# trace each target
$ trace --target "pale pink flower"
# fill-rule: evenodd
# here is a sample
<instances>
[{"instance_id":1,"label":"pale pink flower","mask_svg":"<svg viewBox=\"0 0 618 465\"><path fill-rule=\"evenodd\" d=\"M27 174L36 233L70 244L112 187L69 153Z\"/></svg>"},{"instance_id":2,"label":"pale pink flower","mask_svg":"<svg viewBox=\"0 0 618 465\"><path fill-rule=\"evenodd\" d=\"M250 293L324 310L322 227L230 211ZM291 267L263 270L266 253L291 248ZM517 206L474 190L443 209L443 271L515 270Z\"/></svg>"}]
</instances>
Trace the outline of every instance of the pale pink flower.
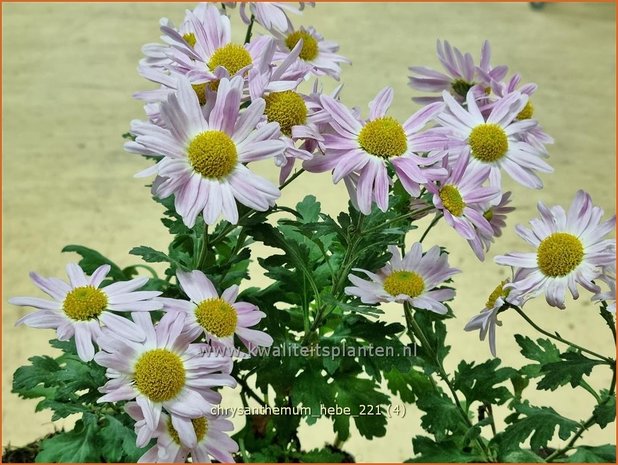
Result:
<instances>
[{"instance_id":1,"label":"pale pink flower","mask_svg":"<svg viewBox=\"0 0 618 465\"><path fill-rule=\"evenodd\" d=\"M177 271L178 283L190 300L159 298L166 310L171 313L182 314L185 318L185 330L187 337L193 341L197 339L201 334L205 334L207 341L213 344L232 349L234 348L234 338L236 334L251 353L258 346L269 347L273 342L272 337L262 331L250 329L266 316L255 305L245 302L236 302L239 288L235 285L226 289L220 297L212 283L199 269L191 272Z\"/></svg>"},{"instance_id":2,"label":"pale pink flower","mask_svg":"<svg viewBox=\"0 0 618 465\"><path fill-rule=\"evenodd\" d=\"M221 396L211 388L222 386L235 386L235 380L227 374L231 371L231 358L204 353L199 344L191 344L192 338L182 332L185 324L184 318L176 313L166 313L155 327L149 314L132 313L133 321L113 315L104 315L103 320L106 325L99 340L100 351L95 356L95 362L107 368L106 375L109 380L100 390L104 395L98 399L98 403L135 400L141 410L147 430L137 440L143 445L149 430L153 432L158 426L164 408L170 416L172 424L184 444L190 447L196 446L197 440L191 420L203 417L211 412L213 405L220 402Z\"/></svg>"},{"instance_id":3,"label":"pale pink flower","mask_svg":"<svg viewBox=\"0 0 618 465\"><path fill-rule=\"evenodd\" d=\"M184 444L169 415L162 413L159 422L154 431L150 429L139 405L133 401L125 405L125 410L135 422L135 428L138 439L137 443L138 447L144 447L152 438L156 438L156 443L139 459L137 463L185 463L187 458L191 457L193 463L210 463L214 459L222 463L234 463L233 454L238 451L238 446L235 441L230 438L227 433L233 430L233 425L227 418L221 415L213 415L209 413L191 421L196 440L194 446L188 446Z\"/></svg>"},{"instance_id":4,"label":"pale pink flower","mask_svg":"<svg viewBox=\"0 0 618 465\"><path fill-rule=\"evenodd\" d=\"M264 211L273 205L281 192L269 182L250 171L244 164L257 160L279 156L286 147L279 139L280 133L277 123L268 123L256 129L257 124L263 118L265 103L263 99L254 100L241 114L239 110L243 82L241 77L230 80L222 79L216 94L203 109L189 82L182 77L179 81L178 90L161 105L161 117L164 123L164 128L151 123L133 122L131 132L136 135L136 140L125 143L125 148L130 152L163 158L157 164L137 174L141 177L155 174L159 177L153 186L154 194L162 199L175 194L175 207L188 227L192 227L201 212L206 224L214 224L220 215L233 224L238 222L238 211L235 200L255 210Z\"/></svg>"},{"instance_id":5,"label":"pale pink flower","mask_svg":"<svg viewBox=\"0 0 618 465\"><path fill-rule=\"evenodd\" d=\"M383 302L408 302L412 307L432 311L439 314L447 314L447 309L443 302L453 299L455 295L455 290L448 288L438 287L460 271L448 266L448 254L442 254L438 246L432 247L423 255L421 243L414 243L409 252L402 258L400 251L396 246L389 246L388 250L392 255L390 261L375 274L366 270L358 269L352 270L366 274L369 280L363 279L351 273L348 278L354 286L345 287L345 294L359 297L363 303L372 304Z\"/></svg>"},{"instance_id":6,"label":"pale pink flower","mask_svg":"<svg viewBox=\"0 0 618 465\"><path fill-rule=\"evenodd\" d=\"M521 271L509 286L528 299L544 293L549 305L565 309L565 295L568 288L575 300L579 297L577 283L593 293L601 292L599 286L592 282L602 274L602 267L608 266L615 262L615 240L605 238L615 228L615 216L602 223L603 210L593 205L589 194L581 190L576 195L567 213L561 206L546 207L542 202L537 203L541 217L530 221L531 229L524 228L520 224L516 228L518 235L536 248L536 252L528 253L513 252L495 258L497 264L513 267Z\"/></svg>"},{"instance_id":7,"label":"pale pink flower","mask_svg":"<svg viewBox=\"0 0 618 465\"><path fill-rule=\"evenodd\" d=\"M491 235L476 228L476 236L471 240L467 240L479 260L484 260L486 251L487 253L491 245L494 241L494 237L500 237L502 233L502 229L506 226L506 222L507 214L515 210L515 208L507 206L510 202L511 192L507 192L497 197L488 202L485 202L479 205L484 217L488 222L492 230Z\"/></svg>"},{"instance_id":8,"label":"pale pink flower","mask_svg":"<svg viewBox=\"0 0 618 465\"><path fill-rule=\"evenodd\" d=\"M57 329L57 339L64 341L75 338L77 353L82 360L89 361L93 359L95 351L93 343L98 343L101 333L101 319L110 312L145 311L159 310L163 305L153 299L162 293L154 291L137 291L148 282L148 278L143 277L125 281L119 281L100 288L110 270L110 265L99 266L90 277L76 264L68 264L66 268L69 284L57 278L45 278L34 272L30 272L30 277L36 286L54 299L48 300L35 297L15 297L8 300L10 304L32 307L40 311L28 314L17 321L16 326L23 324L36 328Z\"/></svg>"}]
</instances>

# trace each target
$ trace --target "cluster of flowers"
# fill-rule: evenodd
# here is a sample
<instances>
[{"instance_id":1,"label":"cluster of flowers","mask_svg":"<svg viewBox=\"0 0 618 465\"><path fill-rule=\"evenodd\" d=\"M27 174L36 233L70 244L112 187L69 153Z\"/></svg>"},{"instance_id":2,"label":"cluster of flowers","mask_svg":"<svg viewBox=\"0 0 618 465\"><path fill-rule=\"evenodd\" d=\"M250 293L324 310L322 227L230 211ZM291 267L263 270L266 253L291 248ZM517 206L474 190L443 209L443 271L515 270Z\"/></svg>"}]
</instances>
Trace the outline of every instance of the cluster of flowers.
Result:
<instances>
[{"instance_id":1,"label":"cluster of flowers","mask_svg":"<svg viewBox=\"0 0 618 465\"><path fill-rule=\"evenodd\" d=\"M481 261L504 226L511 194L501 188L502 171L524 186L536 189L543 187L537 173L550 173L545 145L553 142L533 117L534 84L521 84L518 73L508 79L506 66L491 67L489 43L482 44L480 64L447 43L438 41L438 57L447 74L423 67L411 67L410 86L435 95L414 99L425 106L402 123L387 115L394 93L388 86L370 102L368 119L339 101L340 87L327 96L316 80L311 93L303 94L298 87L313 77L339 78L341 64L350 61L337 54L338 47L311 28L295 28L285 13L303 10L284 3L243 3L238 10L251 31L255 21L271 34L248 36L245 44L233 43L227 8L234 6L225 2L220 9L213 4L201 4L187 14L178 28L167 19L160 20L163 44L146 44L139 74L160 87L135 94L144 103L148 121L132 121L131 132L136 138L124 145L129 152L159 159L157 163L137 176L156 176L151 191L161 199L174 195L175 207L188 227L194 227L200 213L208 226L222 218L235 225L239 220L237 202L260 212L274 206L281 189L248 169L252 161L271 159L280 170L279 183L286 183L298 159L307 172L332 172L333 182L344 181L354 206L365 215L375 206L386 212L390 188L397 179L412 198L410 205L420 216L432 213L442 216L468 243ZM212 387L233 385L231 358L217 353L213 348L233 347L235 334L248 349L273 343L268 334L250 329L265 315L251 304L235 301L239 289L235 286L219 295L207 277L198 271L177 273L178 284L188 297L187 301L161 298L157 292L141 291L145 277L100 287L110 269L104 265L88 277L76 264L67 266L70 283L32 273L33 282L55 300L13 298L12 303L41 309L18 322L41 328L55 328L61 341L75 337L79 357L106 366L109 381L102 389L102 402L129 401L125 410L134 418L140 447L157 437L157 443L141 461L183 461L190 453L194 461L231 461L237 446L224 432L232 429L229 420L211 415L211 407L222 399ZM539 203L541 219L532 221L532 232L520 227L518 233L537 248L536 253L504 255L496 261L515 268L513 281L499 285L484 309L465 329L480 329L482 339L489 330L492 353L497 312L508 302L516 306L544 292L550 305L563 307L567 287L576 298L578 283L595 294L594 299L615 301L615 242L604 238L613 229L613 219L601 224L602 211L592 205L589 195L579 191L569 212ZM415 308L446 314L445 302L455 297L452 289L440 286L457 272L437 246L424 253L417 242L403 258L393 245L391 262L376 273L362 269L368 280L352 274L346 292L370 304L389 301L408 302ZM148 312L162 309L165 313L155 326ZM593 279L606 281L611 291L604 294ZM131 319L112 312L131 312Z\"/></svg>"},{"instance_id":2,"label":"cluster of flowers","mask_svg":"<svg viewBox=\"0 0 618 465\"><path fill-rule=\"evenodd\" d=\"M265 315L253 304L236 301L239 286L232 286L219 295L211 281L201 271L177 272L178 284L189 299L184 300L159 297L161 292L137 290L147 285L148 278L140 278L103 285L110 270L109 264L99 267L89 276L76 264L67 265L68 283L57 278L45 278L34 272L29 275L35 285L54 300L31 297L16 297L9 300L12 304L40 309L18 320L17 325L25 324L32 327L56 329L58 340L74 339L79 357L85 361L94 361L105 368L108 382L99 389L103 394L97 402L129 401L124 409L136 421L137 447L143 447L156 437L156 444L139 460L146 462L184 462L190 453L196 462L210 462L212 457L221 462L232 462L238 445L225 433L233 429L232 424L216 407L221 401L221 395L211 388L226 386L234 387L237 383L230 375L233 363L232 356L249 356L234 347L236 335L251 354L256 346L270 346L274 340L266 333L252 329ZM163 315L155 325L149 312L163 310Z\"/></svg>"}]
</instances>

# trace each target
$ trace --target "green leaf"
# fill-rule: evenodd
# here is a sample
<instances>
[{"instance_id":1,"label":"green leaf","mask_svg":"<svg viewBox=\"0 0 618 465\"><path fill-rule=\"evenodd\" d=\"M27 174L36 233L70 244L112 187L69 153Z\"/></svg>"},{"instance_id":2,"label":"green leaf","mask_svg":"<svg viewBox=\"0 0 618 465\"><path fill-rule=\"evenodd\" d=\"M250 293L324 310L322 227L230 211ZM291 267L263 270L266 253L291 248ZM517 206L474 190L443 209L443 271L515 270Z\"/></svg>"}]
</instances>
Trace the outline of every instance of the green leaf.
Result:
<instances>
[{"instance_id":1,"label":"green leaf","mask_svg":"<svg viewBox=\"0 0 618 465\"><path fill-rule=\"evenodd\" d=\"M84 415L83 419L76 422L75 427L72 431L59 433L48 439L43 440L41 444L41 449L36 458L36 462L59 463L68 463L101 462L101 455L99 450L102 445L97 440L97 423L96 418L92 415Z\"/></svg>"},{"instance_id":2,"label":"green leaf","mask_svg":"<svg viewBox=\"0 0 618 465\"><path fill-rule=\"evenodd\" d=\"M127 278L120 267L109 259L97 251L81 245L67 245L62 250L62 252L74 252L83 257L78 263L81 268L88 274L92 274L97 268L103 265L110 265L110 270L109 275L115 280L126 280Z\"/></svg>"},{"instance_id":3,"label":"green leaf","mask_svg":"<svg viewBox=\"0 0 618 465\"><path fill-rule=\"evenodd\" d=\"M102 444L100 451L106 462L136 462L146 451L149 447L141 448L136 447L136 436L133 427L129 427L113 416L109 415L105 415L106 424L100 428L100 436ZM133 422L129 418L128 423Z\"/></svg>"},{"instance_id":4,"label":"green leaf","mask_svg":"<svg viewBox=\"0 0 618 465\"><path fill-rule=\"evenodd\" d=\"M522 356L539 363L528 365L522 368L522 372L530 377L535 377L540 375L542 366L548 363L556 362L560 362L560 352L556 346L548 339L538 339L536 343L527 336L518 335L514 336L521 349Z\"/></svg>"},{"instance_id":5,"label":"green leaf","mask_svg":"<svg viewBox=\"0 0 618 465\"><path fill-rule=\"evenodd\" d=\"M322 449L314 449L304 453L300 453L298 457L301 463L342 463L345 457L346 457L344 453L339 451L334 451L328 448L324 448Z\"/></svg>"},{"instance_id":6,"label":"green leaf","mask_svg":"<svg viewBox=\"0 0 618 465\"><path fill-rule=\"evenodd\" d=\"M524 442L527 438L531 436L530 443L533 451L537 451L545 447L554 436L557 428L559 438L564 440L568 439L571 434L579 428L579 423L573 420L567 418L559 414L552 407L536 407L531 405L527 402L514 404L515 413L511 414L505 419L507 423L512 423L504 430L503 437L506 444L519 444ZM519 417L523 414L523 418Z\"/></svg>"},{"instance_id":7,"label":"green leaf","mask_svg":"<svg viewBox=\"0 0 618 465\"><path fill-rule=\"evenodd\" d=\"M296 209L301 216L303 223L309 223L318 221L321 205L317 200L315 196L311 195L306 195L303 200L296 205Z\"/></svg>"},{"instance_id":8,"label":"green leaf","mask_svg":"<svg viewBox=\"0 0 618 465\"><path fill-rule=\"evenodd\" d=\"M593 416L594 420L601 428L605 428L609 424L614 422L616 417L616 398L614 393L610 396L607 390L603 390L601 393L601 402L594 408L593 412Z\"/></svg>"},{"instance_id":9,"label":"green leaf","mask_svg":"<svg viewBox=\"0 0 618 465\"><path fill-rule=\"evenodd\" d=\"M129 252L130 254L142 257L145 262L154 263L171 263L172 259L166 254L162 252L147 246L140 246L132 248Z\"/></svg>"},{"instance_id":10,"label":"green leaf","mask_svg":"<svg viewBox=\"0 0 618 465\"><path fill-rule=\"evenodd\" d=\"M518 450L511 451L502 456L497 457L499 461L505 463L545 463L545 460L536 454L527 450L522 449Z\"/></svg>"},{"instance_id":11,"label":"green leaf","mask_svg":"<svg viewBox=\"0 0 618 465\"><path fill-rule=\"evenodd\" d=\"M567 462L574 463L616 463L616 446L614 445L607 444L600 446L581 446L577 447L575 453L568 457Z\"/></svg>"},{"instance_id":12,"label":"green leaf","mask_svg":"<svg viewBox=\"0 0 618 465\"><path fill-rule=\"evenodd\" d=\"M463 393L469 405L475 401L497 405L501 405L513 396L505 386L495 386L517 375L517 370L509 367L504 367L498 368L501 362L499 358L495 358L478 365L463 361L459 364L454 380L454 387Z\"/></svg>"},{"instance_id":13,"label":"green leaf","mask_svg":"<svg viewBox=\"0 0 618 465\"><path fill-rule=\"evenodd\" d=\"M593 367L604 363L603 361L590 359L577 352L569 351L560 355L561 361L543 364L540 371L544 376L537 385L539 389L546 390L554 390L570 382L572 387L578 386L581 382L584 375L590 375Z\"/></svg>"},{"instance_id":14,"label":"green leaf","mask_svg":"<svg viewBox=\"0 0 618 465\"><path fill-rule=\"evenodd\" d=\"M417 436L412 440L413 450L418 456L412 459L411 462L430 463L461 463L480 462L484 461L484 457L480 456L471 450L465 450L452 439L448 439L437 442L426 436Z\"/></svg>"}]
</instances>

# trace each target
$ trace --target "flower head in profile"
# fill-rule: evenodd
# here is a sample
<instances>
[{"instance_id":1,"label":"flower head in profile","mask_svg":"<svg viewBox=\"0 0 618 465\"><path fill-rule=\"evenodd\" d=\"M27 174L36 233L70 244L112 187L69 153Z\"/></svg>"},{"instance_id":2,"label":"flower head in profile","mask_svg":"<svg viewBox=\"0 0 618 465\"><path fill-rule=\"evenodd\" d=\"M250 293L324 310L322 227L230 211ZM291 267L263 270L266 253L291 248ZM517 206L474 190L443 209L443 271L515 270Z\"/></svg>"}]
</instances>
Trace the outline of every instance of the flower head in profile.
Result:
<instances>
[{"instance_id":1,"label":"flower head in profile","mask_svg":"<svg viewBox=\"0 0 618 465\"><path fill-rule=\"evenodd\" d=\"M607 311L614 314L616 313L616 269L615 262L603 268L602 274L597 280L604 283L608 288L608 290L604 292L598 292L592 297L592 301L596 301L605 302Z\"/></svg>"},{"instance_id":2,"label":"flower head in profile","mask_svg":"<svg viewBox=\"0 0 618 465\"><path fill-rule=\"evenodd\" d=\"M174 193L176 209L188 227L193 227L200 212L207 224L214 224L221 215L228 221L234 224L238 221L237 201L255 210L264 211L271 207L280 194L279 190L268 181L256 175L244 165L249 162L279 156L286 147L279 139L279 126L275 123L268 123L256 128L264 113L265 103L263 99L254 100L241 114L239 110L243 82L239 76L231 80L222 79L214 101L202 109L195 93L186 78L180 79L177 91L161 104L161 115L165 128L150 123L134 122L131 127L136 139L125 144L127 151L163 158L155 165L141 172L137 176L159 175L153 187L154 194L160 198L166 198Z\"/></svg>"},{"instance_id":3,"label":"flower head in profile","mask_svg":"<svg viewBox=\"0 0 618 465\"><path fill-rule=\"evenodd\" d=\"M477 239L477 234L493 235L493 230L488 220L484 215L483 205L499 196L499 190L494 187L484 187L483 184L489 174L488 168L482 167L475 169L468 166L468 156L464 154L456 162L447 178L438 183L427 183L427 190L433 194L433 202L436 208L442 212L447 223L458 232L461 236L470 241Z\"/></svg>"},{"instance_id":4,"label":"flower head in profile","mask_svg":"<svg viewBox=\"0 0 618 465\"><path fill-rule=\"evenodd\" d=\"M389 262L375 274L366 270L354 269L355 271L364 273L369 279L363 279L351 273L348 278L354 286L345 287L345 294L359 297L363 303L374 304L380 302L408 302L412 307L432 311L439 314L447 314L447 308L442 302L450 300L455 296L455 290L448 288L439 288L439 286L460 271L449 267L447 254L442 254L438 246L432 247L423 255L421 243L415 243L403 258L397 246L389 246L389 251L392 255Z\"/></svg>"},{"instance_id":5,"label":"flower head in profile","mask_svg":"<svg viewBox=\"0 0 618 465\"><path fill-rule=\"evenodd\" d=\"M458 102L463 102L471 89L476 96L483 96L494 81L501 81L505 76L508 70L506 66L491 67L491 51L489 42L485 41L482 46L479 66L475 66L471 53L463 53L458 49L450 45L448 41L437 40L437 56L447 73L440 72L426 67L414 66L409 68L413 74L410 78L409 85L415 89L428 92L449 92ZM414 97L414 101L424 104L442 100L440 96L433 97Z\"/></svg>"},{"instance_id":6,"label":"flower head in profile","mask_svg":"<svg viewBox=\"0 0 618 465\"><path fill-rule=\"evenodd\" d=\"M516 229L519 236L536 248L536 252L526 253L513 252L495 258L497 264L513 267L520 272L509 286L528 299L544 293L549 305L565 309L565 295L568 288L574 299L579 297L578 284L595 294L601 290L593 281L602 275L602 268L615 263L615 241L606 237L615 228L615 216L602 223L603 210L593 205L589 194L581 190L576 195L567 213L561 206L546 207L542 202L538 203L539 218L531 221L531 230L518 225Z\"/></svg>"},{"instance_id":7,"label":"flower head in profile","mask_svg":"<svg viewBox=\"0 0 618 465\"><path fill-rule=\"evenodd\" d=\"M421 157L414 152L424 150L424 143L417 136L421 129L443 109L441 102L432 104L415 113L402 124L394 118L385 115L393 100L393 89L388 87L378 93L375 99L369 103L370 113L368 121L359 120L352 110L330 96L323 95L321 99L322 105L332 118L330 124L332 131L324 135L325 155L316 154L312 160L304 163L305 169L314 172L333 171L333 179L335 183L356 173L358 174L357 192L355 201L363 214L370 214L373 202L384 212L388 207L388 195L391 183L387 167L390 163L405 189L414 196L418 196L420 192L420 185L446 175L446 169L432 166L443 158L444 154L430 157Z\"/></svg>"},{"instance_id":8,"label":"flower head in profile","mask_svg":"<svg viewBox=\"0 0 618 465\"><path fill-rule=\"evenodd\" d=\"M36 286L52 298L52 301L35 297L15 297L8 300L11 304L36 308L38 311L26 315L17 321L16 326L24 324L30 327L56 329L58 340L65 341L75 337L77 353L82 360L89 361L93 359L95 351L93 343L97 343L101 333L101 319L110 312L149 311L161 309L162 305L153 299L161 294L154 291L137 291L148 282L148 278L140 278L112 283L105 287L100 287L110 271L110 265L103 265L96 269L90 277L76 264L67 264L66 271L69 278L69 284L57 278L45 278L34 272L30 273L30 277Z\"/></svg>"},{"instance_id":9,"label":"flower head in profile","mask_svg":"<svg viewBox=\"0 0 618 465\"><path fill-rule=\"evenodd\" d=\"M193 463L211 463L212 459L222 463L234 463L233 454L238 451L238 446L235 441L230 438L226 432L233 431L233 425L228 419L220 415L215 416L209 413L203 416L191 420L191 427L194 431L195 437L195 443L191 446L186 445L182 440L169 415L162 413L154 431L150 429L139 405L133 401L125 405L125 410L135 422L135 428L138 439L137 443L138 447L144 447L152 438L156 438L156 443L139 459L137 463L185 463L188 456L192 458Z\"/></svg>"},{"instance_id":10,"label":"flower head in profile","mask_svg":"<svg viewBox=\"0 0 618 465\"><path fill-rule=\"evenodd\" d=\"M125 400L135 400L143 415L146 429L153 432L159 425L163 409L170 415L172 424L184 444L192 448L198 442L192 420L209 414L214 404L219 403L222 397L211 388L221 386L235 386L235 380L227 374L231 369L231 358L204 353L199 344L192 344L192 338L182 333L185 319L175 313L166 313L155 326L148 314L132 313L133 322L128 319L106 314L103 319L106 325L99 341L100 351L95 356L95 362L107 368L106 374L109 380L100 390L104 394L97 402L115 402Z\"/></svg>"},{"instance_id":11,"label":"flower head in profile","mask_svg":"<svg viewBox=\"0 0 618 465\"><path fill-rule=\"evenodd\" d=\"M514 293L511 293L511 289L504 286L511 281L507 279L500 283L489 296L487 301L484 307L480 313L472 318L464 327L464 331L479 331L480 340L484 341L487 336L489 336L488 340L491 353L495 358L496 355L496 327L502 325L498 318L498 314L507 302L515 305L519 305L519 300Z\"/></svg>"},{"instance_id":12,"label":"flower head in profile","mask_svg":"<svg viewBox=\"0 0 618 465\"><path fill-rule=\"evenodd\" d=\"M515 207L509 207L511 192L507 192L498 197L490 201L482 203L479 206L483 213L483 217L487 220L492 230L492 234L488 234L484 231L476 229L476 236L471 240L467 241L481 262L485 257L485 253L489 251L491 245L494 241L494 238L502 236L502 231L506 225L506 219L508 214L515 210Z\"/></svg>"},{"instance_id":13,"label":"flower head in profile","mask_svg":"<svg viewBox=\"0 0 618 465\"><path fill-rule=\"evenodd\" d=\"M219 296L212 282L199 270L189 272L177 271L177 278L180 286L188 297L189 301L165 298L160 299L168 312L176 314L180 313L185 319L185 331L189 339L194 340L204 333L208 342L230 348L234 347L235 334L251 352L257 346L271 346L274 340L266 333L250 328L258 323L266 315L254 305L246 302L236 302L239 287L235 285L227 289Z\"/></svg>"},{"instance_id":14,"label":"flower head in profile","mask_svg":"<svg viewBox=\"0 0 618 465\"><path fill-rule=\"evenodd\" d=\"M298 65L307 72L317 76L322 76L326 75L338 80L341 72L340 63L351 63L350 60L336 53L340 47L334 42L326 40L312 27L306 28L302 27L295 31L292 27L283 33L275 31L271 31L277 39L278 48L279 52L275 56L275 60L283 60L296 46L302 40L302 48L299 54L298 61Z\"/></svg>"},{"instance_id":15,"label":"flower head in profile","mask_svg":"<svg viewBox=\"0 0 618 465\"><path fill-rule=\"evenodd\" d=\"M299 7L295 6L289 3L281 2L241 2L239 11L241 18L245 24L250 24L251 20L251 15L253 15L255 21L269 31L276 31L284 33L293 27L286 13L300 14L307 3L311 6L315 6L315 2L299 2ZM247 12L248 8L249 14Z\"/></svg>"},{"instance_id":16,"label":"flower head in profile","mask_svg":"<svg viewBox=\"0 0 618 465\"><path fill-rule=\"evenodd\" d=\"M543 160L544 154L525 141L524 133L537 126L536 120L530 119L518 120L517 116L525 107L528 97L517 92L509 94L494 104L488 116L482 116L472 91L468 93L466 102L468 107L464 108L449 94L444 92L443 97L448 109L436 118L443 128L450 129L450 134L444 132L443 148L447 149L452 159L462 153L469 153L471 166L484 166L490 168L489 180L491 185L501 187L501 168L517 182L527 187L539 189L544 185L535 172L550 173L554 170Z\"/></svg>"}]
</instances>

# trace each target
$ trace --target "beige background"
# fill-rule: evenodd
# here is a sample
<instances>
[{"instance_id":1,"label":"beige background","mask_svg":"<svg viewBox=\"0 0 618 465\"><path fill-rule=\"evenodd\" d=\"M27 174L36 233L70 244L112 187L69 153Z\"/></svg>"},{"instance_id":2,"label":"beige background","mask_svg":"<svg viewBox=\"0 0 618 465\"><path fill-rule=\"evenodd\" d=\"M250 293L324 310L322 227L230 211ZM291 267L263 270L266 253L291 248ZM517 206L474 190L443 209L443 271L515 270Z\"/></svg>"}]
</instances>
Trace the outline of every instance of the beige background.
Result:
<instances>
[{"instance_id":1,"label":"beige background","mask_svg":"<svg viewBox=\"0 0 618 465\"><path fill-rule=\"evenodd\" d=\"M33 269L45 275L64 277L64 264L76 257L60 255L61 248L68 243L90 245L124 266L135 262L127 250L141 243L165 250L169 238L159 221L160 207L152 202L143 181L131 177L149 163L122 150L121 134L127 130L130 119L143 117L139 102L131 100L131 92L151 87L135 74L141 44L158 40L158 19L166 15L178 23L191 4L3 4L3 254L3 444L22 445L54 429L49 412L34 413L35 402L21 400L9 392L12 372L32 355L49 352L47 341L54 333L12 325L25 311L5 303L11 295L37 295L26 274ZM527 4L352 4L319 5L294 22L315 26L324 36L341 44L341 52L353 60L353 66L343 68L344 102L364 108L382 86L392 85L397 96L391 114L403 120L418 108L409 100L414 91L407 87L407 67L414 64L438 67L434 52L435 38L447 39L477 57L483 38L492 41L495 65L504 63L541 87L533 99L538 117L557 142L550 150L555 173L544 177L546 189L535 193L508 182L517 209L503 238L495 244L486 263L479 263L463 240L443 224L429 240L449 247L452 264L465 271L455 279L459 290L454 306L457 318L450 321L451 369L462 358L483 360L490 355L486 344L461 329L467 320L481 308L489 292L508 271L493 264L492 255L527 248L511 228L534 217L536 199L568 206L577 188L585 188L609 214L615 212L615 109L615 10L612 4L551 4L542 11L532 11ZM541 301L528 305L527 312L546 327L602 353L613 353L611 337L585 294L565 311L547 308ZM355 433L345 446L360 461L398 461L411 456L410 437L420 432L416 410L409 406L407 418L390 421L388 436L369 443ZM291 205L306 194L317 194L328 212L337 213L348 199L342 185L332 187L328 175L305 175L285 191L282 201ZM535 402L549 401L559 412L577 418L587 417L593 398L584 391L566 389L553 393L531 393ZM517 315L505 314L498 338L499 356L517 366L523 364L512 335L521 331L531 334ZM302 436L307 449L334 440L330 422L321 420L315 427L303 427ZM585 438L594 443L613 442L613 427L591 431ZM609 384L609 375L598 368L591 383L598 387ZM277 174L270 164L261 164L258 170L274 181ZM388 319L401 320L400 310L395 306L387 308ZM224 398L227 406L239 406L238 395L230 393ZM234 35L239 40L245 33L236 16Z\"/></svg>"}]
</instances>

